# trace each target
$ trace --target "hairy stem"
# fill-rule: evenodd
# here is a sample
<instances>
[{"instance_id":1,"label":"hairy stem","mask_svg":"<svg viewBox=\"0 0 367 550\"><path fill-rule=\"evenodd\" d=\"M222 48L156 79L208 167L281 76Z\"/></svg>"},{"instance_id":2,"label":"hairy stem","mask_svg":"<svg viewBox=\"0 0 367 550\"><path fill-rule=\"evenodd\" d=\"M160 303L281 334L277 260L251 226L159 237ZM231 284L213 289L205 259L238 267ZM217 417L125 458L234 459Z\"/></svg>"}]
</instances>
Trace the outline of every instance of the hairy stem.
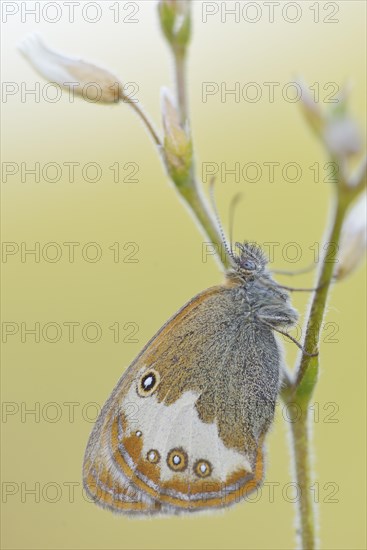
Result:
<instances>
[{"instance_id":1,"label":"hairy stem","mask_svg":"<svg viewBox=\"0 0 367 550\"><path fill-rule=\"evenodd\" d=\"M325 246L325 251L322 265L316 286L319 290L315 292L307 322L306 334L304 344L305 349L310 353L316 352L318 348L324 315L329 291L335 266L337 260L336 256L339 244L341 230L345 214L350 202L350 196L339 191L334 209L331 230ZM317 381L319 365L319 357L310 357L306 355L302 355L297 373L294 387L295 395L301 401L305 400L308 401L311 396L312 392Z\"/></svg>"},{"instance_id":2,"label":"hairy stem","mask_svg":"<svg viewBox=\"0 0 367 550\"><path fill-rule=\"evenodd\" d=\"M310 436L308 428L308 424L307 409L302 411L302 416L291 424L291 429L294 464L295 474L299 497L297 501L298 513L298 528L297 530L300 534L302 549L307 550L314 550L316 546L315 535L315 513L311 490L311 486L313 482L310 460Z\"/></svg>"},{"instance_id":3,"label":"hairy stem","mask_svg":"<svg viewBox=\"0 0 367 550\"><path fill-rule=\"evenodd\" d=\"M297 404L297 410L302 412L301 418L291 424L293 455L295 475L300 496L297 506L298 510L298 521L303 550L312 550L316 547L315 524L315 508L312 500L311 485L313 481L310 461L311 451L311 445L308 426L308 406L318 378L319 362L319 356L311 357L303 354L301 358L295 381L287 384L282 393L282 397L286 403ZM318 350L321 330L329 291L335 266L337 252L344 218L353 196L345 191L345 187L341 187L337 194L336 204L334 208L330 233L326 242L325 251L317 284L319 290L315 293L308 318L304 347L310 354Z\"/></svg>"}]
</instances>

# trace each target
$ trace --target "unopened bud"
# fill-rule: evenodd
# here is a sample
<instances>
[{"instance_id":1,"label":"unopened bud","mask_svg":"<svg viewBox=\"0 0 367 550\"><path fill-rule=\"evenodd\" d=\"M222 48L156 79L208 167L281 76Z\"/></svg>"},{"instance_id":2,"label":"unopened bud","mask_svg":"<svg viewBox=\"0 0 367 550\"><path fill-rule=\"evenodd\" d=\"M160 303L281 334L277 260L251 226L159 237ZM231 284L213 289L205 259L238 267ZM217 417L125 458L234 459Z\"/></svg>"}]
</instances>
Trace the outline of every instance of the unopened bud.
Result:
<instances>
[{"instance_id":1,"label":"unopened bud","mask_svg":"<svg viewBox=\"0 0 367 550\"><path fill-rule=\"evenodd\" d=\"M340 280L353 272L363 259L365 255L367 243L367 201L366 192L364 192L351 209L347 216L342 229L342 233L339 250L338 259L336 266L335 277Z\"/></svg>"},{"instance_id":2,"label":"unopened bud","mask_svg":"<svg viewBox=\"0 0 367 550\"><path fill-rule=\"evenodd\" d=\"M90 85L97 87L97 97L95 101L110 103L117 102L121 99L121 94L122 86L118 79L110 72L91 63L75 58L69 57L52 50L36 35L31 35L24 40L19 46L19 48L35 69L46 79L68 89L72 86L76 93L88 99L88 96L84 89Z\"/></svg>"},{"instance_id":3,"label":"unopened bud","mask_svg":"<svg viewBox=\"0 0 367 550\"><path fill-rule=\"evenodd\" d=\"M189 0L160 0L158 7L159 9L159 16L162 30L166 38L174 50L179 54L184 55L186 48L189 43L191 35L191 23L190 4Z\"/></svg>"},{"instance_id":4,"label":"unopened bud","mask_svg":"<svg viewBox=\"0 0 367 550\"><path fill-rule=\"evenodd\" d=\"M184 184L189 177L192 160L192 146L188 131L182 127L177 109L167 89L162 89L162 110L164 133L164 150L167 167L172 179L178 186Z\"/></svg>"},{"instance_id":5,"label":"unopened bud","mask_svg":"<svg viewBox=\"0 0 367 550\"><path fill-rule=\"evenodd\" d=\"M332 155L343 159L357 153L361 150L361 136L360 131L354 119L346 113L342 113L329 118L325 126L323 134L324 140L328 150Z\"/></svg>"}]
</instances>

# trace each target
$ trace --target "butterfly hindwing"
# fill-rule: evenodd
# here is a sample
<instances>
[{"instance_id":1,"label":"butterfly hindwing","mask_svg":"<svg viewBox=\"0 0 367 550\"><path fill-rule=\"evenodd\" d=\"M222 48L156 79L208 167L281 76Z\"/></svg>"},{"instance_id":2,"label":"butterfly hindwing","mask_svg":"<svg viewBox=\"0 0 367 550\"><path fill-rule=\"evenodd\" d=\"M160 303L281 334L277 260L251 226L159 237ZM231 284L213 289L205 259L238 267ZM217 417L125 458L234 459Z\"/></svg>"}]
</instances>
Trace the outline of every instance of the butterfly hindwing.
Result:
<instances>
[{"instance_id":1,"label":"butterfly hindwing","mask_svg":"<svg viewBox=\"0 0 367 550\"><path fill-rule=\"evenodd\" d=\"M228 505L241 499L260 484L263 474L262 440L272 418L278 385L279 353L271 331L245 322L244 305L241 301L241 294L234 295L235 290L222 286L210 289L200 294L185 306L158 332L124 374L104 407L90 438L85 458L84 481L90 495L93 473L100 471L99 478L111 483L99 483L101 495L95 494L96 501L114 508L112 495L119 495L117 511L127 512L136 510L142 513L173 513L179 510L193 511ZM114 483L118 485L116 492L101 491Z\"/></svg>"}]
</instances>

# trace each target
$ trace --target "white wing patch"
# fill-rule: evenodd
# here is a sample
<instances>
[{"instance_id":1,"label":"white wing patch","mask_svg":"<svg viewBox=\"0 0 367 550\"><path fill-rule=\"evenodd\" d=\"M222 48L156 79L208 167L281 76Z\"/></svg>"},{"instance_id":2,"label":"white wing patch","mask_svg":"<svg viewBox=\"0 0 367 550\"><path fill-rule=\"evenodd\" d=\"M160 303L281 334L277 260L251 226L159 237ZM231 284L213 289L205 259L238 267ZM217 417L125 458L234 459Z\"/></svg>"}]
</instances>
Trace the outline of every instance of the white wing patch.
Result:
<instances>
[{"instance_id":1,"label":"white wing patch","mask_svg":"<svg viewBox=\"0 0 367 550\"><path fill-rule=\"evenodd\" d=\"M172 449L182 449L187 453L188 469L194 479L193 466L199 461L209 461L213 469L213 475L219 480L224 482L229 475L238 469L244 468L249 472L253 472L248 457L237 451L227 448L220 439L216 423L205 423L200 420L195 404L200 395L192 391L185 392L176 402L167 406L162 402L158 402L155 394L142 398L138 395L134 383L120 404L121 410L133 410L134 412L128 416L127 429L127 436L141 432L143 443L143 458L152 450L158 451L160 456L161 480L165 481L171 479L173 473L167 463L168 452ZM201 471L206 467L204 465L200 465Z\"/></svg>"}]
</instances>

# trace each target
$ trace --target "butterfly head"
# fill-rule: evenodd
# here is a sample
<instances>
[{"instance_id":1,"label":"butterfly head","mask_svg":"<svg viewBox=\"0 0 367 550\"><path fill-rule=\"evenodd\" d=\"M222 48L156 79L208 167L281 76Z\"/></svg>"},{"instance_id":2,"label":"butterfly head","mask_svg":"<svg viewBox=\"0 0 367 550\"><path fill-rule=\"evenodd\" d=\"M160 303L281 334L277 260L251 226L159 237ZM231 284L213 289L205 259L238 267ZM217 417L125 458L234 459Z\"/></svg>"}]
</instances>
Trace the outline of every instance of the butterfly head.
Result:
<instances>
[{"instance_id":1,"label":"butterfly head","mask_svg":"<svg viewBox=\"0 0 367 550\"><path fill-rule=\"evenodd\" d=\"M242 276L247 279L251 279L259 277L266 271L267 259L261 249L257 244L248 242L240 243L235 243L235 247L238 251L238 254L234 255L236 271L239 271Z\"/></svg>"}]
</instances>

